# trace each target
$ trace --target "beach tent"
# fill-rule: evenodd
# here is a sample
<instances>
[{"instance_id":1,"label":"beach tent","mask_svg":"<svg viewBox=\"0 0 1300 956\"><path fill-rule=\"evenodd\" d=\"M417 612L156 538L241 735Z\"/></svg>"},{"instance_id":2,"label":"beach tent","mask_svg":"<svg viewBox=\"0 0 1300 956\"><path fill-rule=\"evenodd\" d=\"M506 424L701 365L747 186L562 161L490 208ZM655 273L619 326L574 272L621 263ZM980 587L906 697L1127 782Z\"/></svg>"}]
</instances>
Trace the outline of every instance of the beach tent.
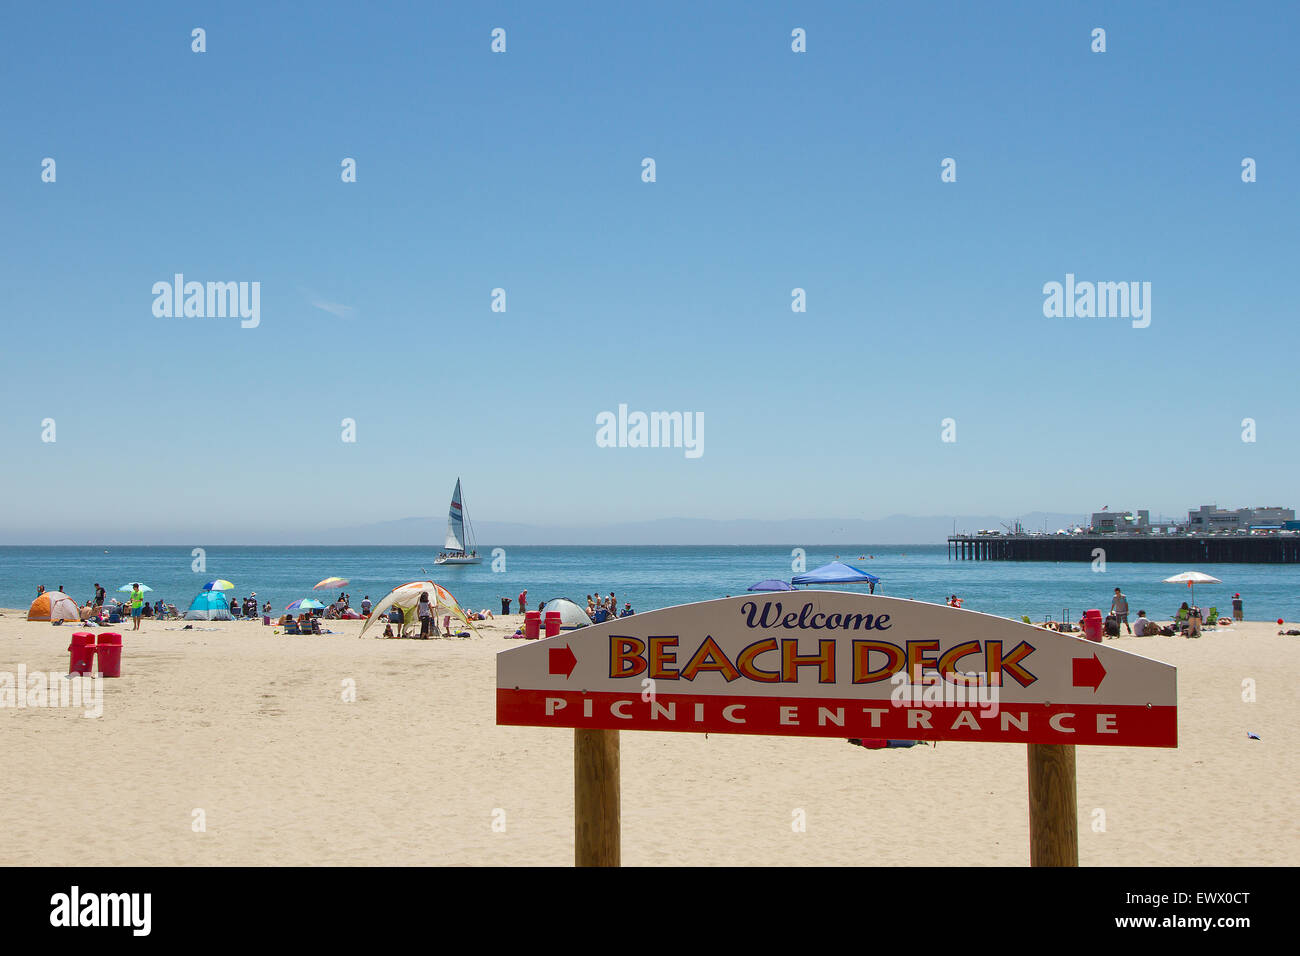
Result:
<instances>
[{"instance_id":1,"label":"beach tent","mask_svg":"<svg viewBox=\"0 0 1300 956\"><path fill-rule=\"evenodd\" d=\"M222 591L212 590L204 590L197 595L184 616L184 620L232 620L228 604Z\"/></svg>"},{"instance_id":2,"label":"beach tent","mask_svg":"<svg viewBox=\"0 0 1300 956\"><path fill-rule=\"evenodd\" d=\"M795 590L789 583L774 579L767 579L750 586L747 590L751 592L760 591L770 592L771 591L790 591Z\"/></svg>"},{"instance_id":3,"label":"beach tent","mask_svg":"<svg viewBox=\"0 0 1300 956\"><path fill-rule=\"evenodd\" d=\"M563 597L545 601L542 610L542 620L544 624L546 614L555 610L561 614L561 629L572 629L583 626L589 625L593 622L584 609L574 602Z\"/></svg>"},{"instance_id":4,"label":"beach tent","mask_svg":"<svg viewBox=\"0 0 1300 956\"><path fill-rule=\"evenodd\" d=\"M27 621L59 621L63 620L80 621L80 612L77 603L65 593L57 591L53 592L47 591L37 597L30 607L27 617Z\"/></svg>"},{"instance_id":5,"label":"beach tent","mask_svg":"<svg viewBox=\"0 0 1300 956\"><path fill-rule=\"evenodd\" d=\"M866 583L879 583L880 578L837 561L833 561L828 564L808 572L794 576L791 580L791 584Z\"/></svg>"},{"instance_id":6,"label":"beach tent","mask_svg":"<svg viewBox=\"0 0 1300 956\"><path fill-rule=\"evenodd\" d=\"M448 614L468 627L477 635L477 631L454 596L444 588L431 581L416 581L402 585L394 589L379 602L372 607L371 613L364 623L358 636L363 636L368 629L383 619L391 607L396 606L406 612L412 612L418 604L421 593L427 591L434 606L434 614L438 619Z\"/></svg>"}]
</instances>

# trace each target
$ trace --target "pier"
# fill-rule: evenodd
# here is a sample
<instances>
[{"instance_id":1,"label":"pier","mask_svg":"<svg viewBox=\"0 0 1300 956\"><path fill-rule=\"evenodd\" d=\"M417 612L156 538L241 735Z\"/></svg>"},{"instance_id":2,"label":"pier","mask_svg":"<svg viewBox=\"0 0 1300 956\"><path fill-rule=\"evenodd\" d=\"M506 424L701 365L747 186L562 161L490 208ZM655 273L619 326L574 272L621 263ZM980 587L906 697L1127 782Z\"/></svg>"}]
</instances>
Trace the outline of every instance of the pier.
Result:
<instances>
[{"instance_id":1,"label":"pier","mask_svg":"<svg viewBox=\"0 0 1300 956\"><path fill-rule=\"evenodd\" d=\"M1228 563L1300 564L1300 535L1167 535L1071 534L1067 535L954 535L947 538L949 560L1002 561L1092 561L1098 556L1095 551L1101 548L1107 561L1183 564Z\"/></svg>"}]
</instances>

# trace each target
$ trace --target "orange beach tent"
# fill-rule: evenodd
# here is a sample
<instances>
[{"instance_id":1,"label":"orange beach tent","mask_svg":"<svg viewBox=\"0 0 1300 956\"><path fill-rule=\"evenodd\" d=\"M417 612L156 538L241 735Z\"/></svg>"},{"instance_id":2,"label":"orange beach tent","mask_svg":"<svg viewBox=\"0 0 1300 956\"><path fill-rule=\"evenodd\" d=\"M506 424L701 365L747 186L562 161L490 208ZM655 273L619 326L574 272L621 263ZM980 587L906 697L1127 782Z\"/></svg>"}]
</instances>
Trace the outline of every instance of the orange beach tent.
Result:
<instances>
[{"instance_id":1,"label":"orange beach tent","mask_svg":"<svg viewBox=\"0 0 1300 956\"><path fill-rule=\"evenodd\" d=\"M61 592L44 592L31 604L27 617L27 621L58 621L62 620L79 621L80 617L79 607L74 599Z\"/></svg>"}]
</instances>

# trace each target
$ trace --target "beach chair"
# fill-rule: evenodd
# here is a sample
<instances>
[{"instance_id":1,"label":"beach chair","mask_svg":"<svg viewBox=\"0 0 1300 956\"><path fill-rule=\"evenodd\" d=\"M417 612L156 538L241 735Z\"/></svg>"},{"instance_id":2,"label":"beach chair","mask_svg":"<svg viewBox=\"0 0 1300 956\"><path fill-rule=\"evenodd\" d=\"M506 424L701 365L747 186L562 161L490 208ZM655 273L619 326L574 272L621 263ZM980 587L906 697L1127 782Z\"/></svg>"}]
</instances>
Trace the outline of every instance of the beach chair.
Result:
<instances>
[{"instance_id":1,"label":"beach chair","mask_svg":"<svg viewBox=\"0 0 1300 956\"><path fill-rule=\"evenodd\" d=\"M1209 610L1208 615L1204 622L1205 626L1213 626L1217 622L1219 615L1217 610L1217 606L1212 606Z\"/></svg>"},{"instance_id":2,"label":"beach chair","mask_svg":"<svg viewBox=\"0 0 1300 956\"><path fill-rule=\"evenodd\" d=\"M284 625L286 635L297 635L301 634L297 621L290 620Z\"/></svg>"}]
</instances>

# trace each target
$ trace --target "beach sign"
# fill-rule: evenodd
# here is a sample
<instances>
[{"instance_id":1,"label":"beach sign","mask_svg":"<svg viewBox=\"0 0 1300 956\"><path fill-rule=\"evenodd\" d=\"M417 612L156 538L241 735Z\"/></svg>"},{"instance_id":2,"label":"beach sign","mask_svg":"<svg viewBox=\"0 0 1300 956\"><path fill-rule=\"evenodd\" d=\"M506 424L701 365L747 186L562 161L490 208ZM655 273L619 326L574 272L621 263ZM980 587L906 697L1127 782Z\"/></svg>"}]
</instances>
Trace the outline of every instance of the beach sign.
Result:
<instances>
[{"instance_id":1,"label":"beach sign","mask_svg":"<svg viewBox=\"0 0 1300 956\"><path fill-rule=\"evenodd\" d=\"M1173 666L1066 634L968 610L894 598L835 591L802 591L758 596L748 595L651 611L583 628L503 652L497 658L497 724L600 730L645 730L848 738L974 741L1033 744L1173 747L1177 745L1176 670Z\"/></svg>"}]
</instances>

